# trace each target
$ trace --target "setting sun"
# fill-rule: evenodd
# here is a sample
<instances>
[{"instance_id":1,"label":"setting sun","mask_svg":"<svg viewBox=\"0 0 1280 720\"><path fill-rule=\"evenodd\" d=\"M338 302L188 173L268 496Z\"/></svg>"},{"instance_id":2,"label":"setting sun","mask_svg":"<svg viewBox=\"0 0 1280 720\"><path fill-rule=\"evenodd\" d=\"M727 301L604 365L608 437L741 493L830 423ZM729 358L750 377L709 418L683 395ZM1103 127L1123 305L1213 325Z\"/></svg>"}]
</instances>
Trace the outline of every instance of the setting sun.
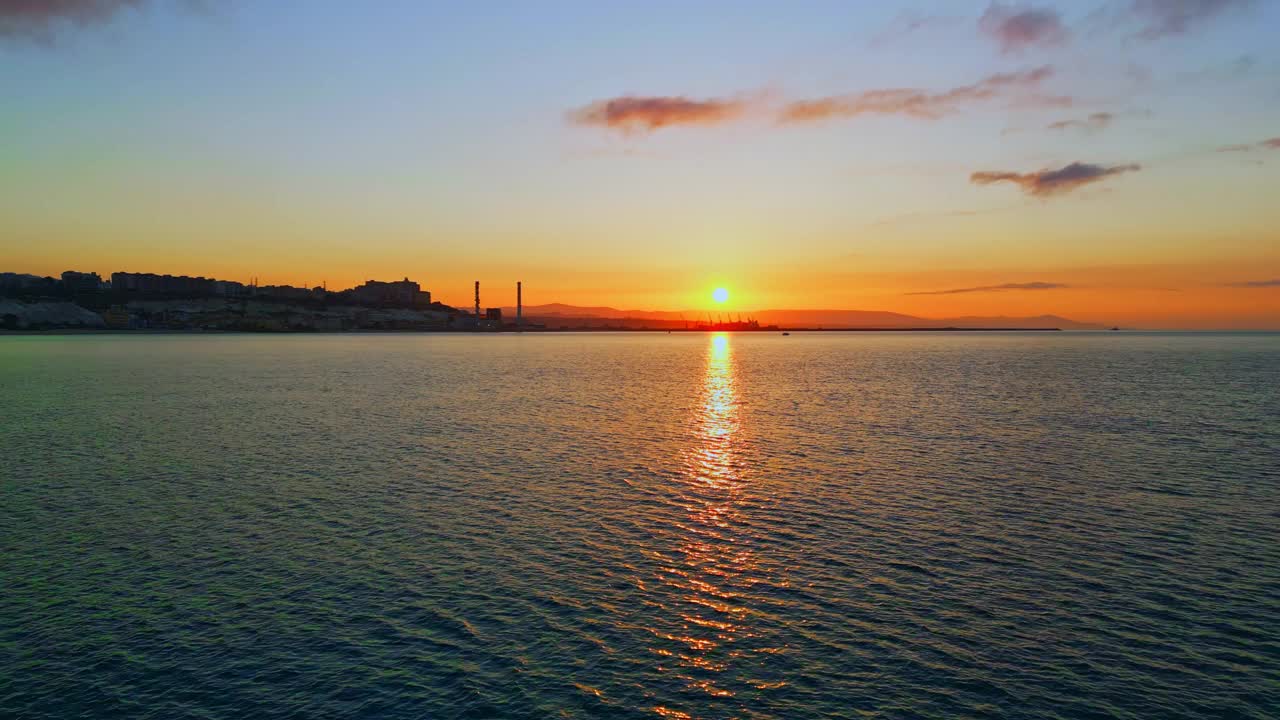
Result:
<instances>
[{"instance_id":1,"label":"setting sun","mask_svg":"<svg viewBox=\"0 0 1280 720\"><path fill-rule=\"evenodd\" d=\"M729 294L726 288L721 287L715 289L712 294L712 298L716 303L721 304L725 303L728 300Z\"/></svg>"}]
</instances>

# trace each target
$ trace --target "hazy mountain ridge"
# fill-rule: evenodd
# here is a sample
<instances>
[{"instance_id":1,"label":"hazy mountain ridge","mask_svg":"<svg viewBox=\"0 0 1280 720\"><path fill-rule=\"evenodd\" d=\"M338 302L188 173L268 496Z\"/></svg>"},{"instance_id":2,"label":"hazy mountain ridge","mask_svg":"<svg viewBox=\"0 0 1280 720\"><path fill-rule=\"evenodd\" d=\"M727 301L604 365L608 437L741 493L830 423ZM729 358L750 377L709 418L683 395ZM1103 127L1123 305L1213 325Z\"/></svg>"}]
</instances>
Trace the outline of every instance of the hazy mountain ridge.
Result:
<instances>
[{"instance_id":1,"label":"hazy mountain ridge","mask_svg":"<svg viewBox=\"0 0 1280 720\"><path fill-rule=\"evenodd\" d=\"M721 313L725 318L750 317L765 325L792 327L850 328L953 327L1016 328L1060 328L1066 330L1092 330L1105 329L1102 325L1078 322L1057 315L1042 315L1029 317L1003 316L966 316L951 318L927 318L886 311L815 309L775 309L750 312ZM685 322L707 321L708 311L664 311L622 310L605 306L584 307L558 303L524 306L525 317L533 321L544 321L548 324L588 325L607 320L652 321L680 326ZM514 319L515 307L503 307L503 315Z\"/></svg>"}]
</instances>

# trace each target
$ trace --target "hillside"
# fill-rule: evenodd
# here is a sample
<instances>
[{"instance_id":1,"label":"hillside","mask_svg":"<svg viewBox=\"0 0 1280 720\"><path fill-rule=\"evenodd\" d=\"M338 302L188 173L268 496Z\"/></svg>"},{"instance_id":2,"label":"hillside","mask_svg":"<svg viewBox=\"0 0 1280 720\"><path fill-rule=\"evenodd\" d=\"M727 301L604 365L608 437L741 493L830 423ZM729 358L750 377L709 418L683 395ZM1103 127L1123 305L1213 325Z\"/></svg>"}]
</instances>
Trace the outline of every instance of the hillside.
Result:
<instances>
[{"instance_id":1,"label":"hillside","mask_svg":"<svg viewBox=\"0 0 1280 720\"><path fill-rule=\"evenodd\" d=\"M1100 330L1104 326L1078 322L1057 315L1044 315L1031 317L1001 316L986 317L970 316L950 318L927 318L885 311L817 309L774 309L741 314L744 319L749 316L766 325L831 329L848 328L958 327L963 328L1058 328L1066 330ZM525 319L553 326L588 326L614 324L630 326L647 325L655 327L682 327L686 321L706 320L708 313L697 311L674 312L668 311L624 310L602 306L588 307L554 303L524 307ZM512 307L503 307L504 317L514 318L516 309Z\"/></svg>"}]
</instances>

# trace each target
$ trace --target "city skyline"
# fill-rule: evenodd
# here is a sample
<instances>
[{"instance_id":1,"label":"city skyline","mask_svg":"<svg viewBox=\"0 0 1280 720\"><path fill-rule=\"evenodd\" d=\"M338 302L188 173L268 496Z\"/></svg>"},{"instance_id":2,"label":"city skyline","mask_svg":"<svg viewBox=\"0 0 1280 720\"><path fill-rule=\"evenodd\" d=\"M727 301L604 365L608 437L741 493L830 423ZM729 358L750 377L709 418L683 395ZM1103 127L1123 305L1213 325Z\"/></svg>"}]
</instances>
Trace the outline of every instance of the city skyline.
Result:
<instances>
[{"instance_id":1,"label":"city skyline","mask_svg":"<svg viewBox=\"0 0 1280 720\"><path fill-rule=\"evenodd\" d=\"M232 0L206 3L61 3L0 10L0 91L17 102L0 122L0 236L7 237L5 270L51 276L70 268L107 273L123 269L294 285L351 287L371 278L424 278L442 303L467 308L472 280L497 289L521 279L545 302L644 310L712 309L711 289L729 287L728 310L827 308L894 311L929 317L1056 314L1082 321L1155 328L1280 328L1280 213L1271 198L1280 182L1280 52L1269 44L1280 6L1264 1L1043 3L890 3L872 8L820 1L791 10L765 3L603 9L567 2L487 14L480 9L392 3L371 10L330 3L262 7Z\"/></svg>"}]
</instances>

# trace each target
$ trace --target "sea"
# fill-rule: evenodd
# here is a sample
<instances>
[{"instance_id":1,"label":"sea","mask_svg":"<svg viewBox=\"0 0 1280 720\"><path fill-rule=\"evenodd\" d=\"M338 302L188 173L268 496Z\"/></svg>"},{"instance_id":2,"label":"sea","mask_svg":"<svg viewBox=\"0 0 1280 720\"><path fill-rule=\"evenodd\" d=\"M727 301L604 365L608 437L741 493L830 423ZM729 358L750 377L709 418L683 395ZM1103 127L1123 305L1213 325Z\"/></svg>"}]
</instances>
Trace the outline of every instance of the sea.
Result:
<instances>
[{"instance_id":1,"label":"sea","mask_svg":"<svg viewBox=\"0 0 1280 720\"><path fill-rule=\"evenodd\" d=\"M638 333L25 335L0 337L0 716L7 718L647 718L651 720L866 718L1272 718L1280 716L1280 334L1146 333Z\"/></svg>"}]
</instances>

